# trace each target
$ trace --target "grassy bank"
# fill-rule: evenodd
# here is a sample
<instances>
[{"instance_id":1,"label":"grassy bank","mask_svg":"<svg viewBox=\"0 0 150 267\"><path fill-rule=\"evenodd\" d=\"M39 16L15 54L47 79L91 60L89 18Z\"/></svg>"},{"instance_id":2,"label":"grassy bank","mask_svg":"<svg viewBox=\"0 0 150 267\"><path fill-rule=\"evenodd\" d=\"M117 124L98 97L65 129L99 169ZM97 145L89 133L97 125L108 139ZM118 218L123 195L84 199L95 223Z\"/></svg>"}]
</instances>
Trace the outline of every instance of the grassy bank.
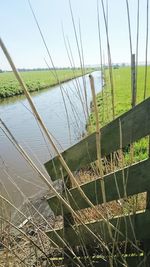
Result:
<instances>
[{"instance_id":1,"label":"grassy bank","mask_svg":"<svg viewBox=\"0 0 150 267\"><path fill-rule=\"evenodd\" d=\"M27 86L30 92L36 91L53 86L58 84L58 82L55 76L54 71L27 71L25 72L21 72L21 75ZM0 98L4 98L16 95L18 95L22 94L22 90L12 72L6 72L4 73L0 73ZM69 80L75 77L78 77L82 75L82 73L80 69L76 69L74 72L70 69L66 70L67 69L63 70L57 70L57 74L60 82L64 82ZM87 69L85 72L87 73L91 71L91 69Z\"/></svg>"},{"instance_id":2,"label":"grassy bank","mask_svg":"<svg viewBox=\"0 0 150 267\"><path fill-rule=\"evenodd\" d=\"M131 71L130 67L121 67L118 69L113 69L114 90L115 104L115 117L116 117L127 111L131 108ZM111 88L109 80L109 74L108 70L105 70L105 85L102 92L100 92L97 96L97 101L99 113L99 117L100 125L103 126L112 120L111 96ZM144 92L145 69L143 65L138 67L137 92L137 103L141 102L143 100ZM140 159L147 157L147 139L145 138L139 142L135 143L135 157L137 160ZM96 122L95 119L95 115L93 111L91 109L91 112L87 128L89 133L92 133L95 129ZM148 67L147 84L147 90L146 97L150 96L150 66Z\"/></svg>"}]
</instances>

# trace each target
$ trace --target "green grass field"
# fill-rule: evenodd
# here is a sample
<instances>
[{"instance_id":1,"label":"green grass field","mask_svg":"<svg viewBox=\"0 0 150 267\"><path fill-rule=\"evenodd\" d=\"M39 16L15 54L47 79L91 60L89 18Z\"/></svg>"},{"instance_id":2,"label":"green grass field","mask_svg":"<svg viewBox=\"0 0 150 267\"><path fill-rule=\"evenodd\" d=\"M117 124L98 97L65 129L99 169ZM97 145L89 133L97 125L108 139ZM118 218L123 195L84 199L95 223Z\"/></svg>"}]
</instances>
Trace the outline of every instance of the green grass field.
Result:
<instances>
[{"instance_id":1,"label":"green grass field","mask_svg":"<svg viewBox=\"0 0 150 267\"><path fill-rule=\"evenodd\" d=\"M131 71L130 67L121 67L118 69L113 69L114 92L115 102L115 117L116 117L127 111L131 108ZM103 91L97 95L97 102L99 113L99 119L101 127L108 123L113 119L112 116L111 93L111 89L109 79L109 74L108 70L105 70L105 85ZM138 66L137 93L137 103L141 102L144 98L144 86L145 74L145 70L144 66ZM143 159L147 157L147 148L148 144L146 138L143 138L140 142L136 142L134 146L135 152L135 160ZM93 110L90 115L89 121L87 127L89 133L95 132L95 124L96 126L95 115ZM147 85L147 90L146 97L150 96L150 66L148 66Z\"/></svg>"},{"instance_id":2,"label":"green grass field","mask_svg":"<svg viewBox=\"0 0 150 267\"><path fill-rule=\"evenodd\" d=\"M36 91L53 86L58 84L56 77L54 74L54 71L28 71L26 72L21 72L21 75L27 86L30 92ZM22 94L22 90L12 72L7 72L3 73L0 73L0 98L3 98L12 96ZM82 73L80 69L76 69L74 72L70 69L66 69L64 70L57 70L57 74L60 82L64 82L69 80L75 77L81 76ZM90 72L89 68L84 72Z\"/></svg>"}]
</instances>

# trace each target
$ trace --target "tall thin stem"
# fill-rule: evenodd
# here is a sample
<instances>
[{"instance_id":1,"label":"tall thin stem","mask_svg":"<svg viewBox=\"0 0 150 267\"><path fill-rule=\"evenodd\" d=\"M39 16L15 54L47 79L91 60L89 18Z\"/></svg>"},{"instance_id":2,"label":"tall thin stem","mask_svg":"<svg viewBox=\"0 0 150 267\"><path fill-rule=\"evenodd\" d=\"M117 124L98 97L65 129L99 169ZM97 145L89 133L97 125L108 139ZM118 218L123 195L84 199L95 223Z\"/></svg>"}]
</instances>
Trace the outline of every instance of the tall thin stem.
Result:
<instances>
[{"instance_id":1,"label":"tall thin stem","mask_svg":"<svg viewBox=\"0 0 150 267\"><path fill-rule=\"evenodd\" d=\"M146 16L146 40L145 55L145 73L144 88L144 99L146 98L147 88L147 65L148 61L147 63L148 59L148 45L149 29L149 0L147 0L147 4L146 11L147 15Z\"/></svg>"},{"instance_id":2,"label":"tall thin stem","mask_svg":"<svg viewBox=\"0 0 150 267\"><path fill-rule=\"evenodd\" d=\"M114 92L113 74L112 69L111 54L110 47L109 38L108 29L107 20L105 12L104 4L103 0L101 0L103 13L104 20L105 26L106 35L107 43L108 60L109 70L110 83L111 87L111 94L112 110L112 116L114 120L115 117L115 107Z\"/></svg>"}]
</instances>

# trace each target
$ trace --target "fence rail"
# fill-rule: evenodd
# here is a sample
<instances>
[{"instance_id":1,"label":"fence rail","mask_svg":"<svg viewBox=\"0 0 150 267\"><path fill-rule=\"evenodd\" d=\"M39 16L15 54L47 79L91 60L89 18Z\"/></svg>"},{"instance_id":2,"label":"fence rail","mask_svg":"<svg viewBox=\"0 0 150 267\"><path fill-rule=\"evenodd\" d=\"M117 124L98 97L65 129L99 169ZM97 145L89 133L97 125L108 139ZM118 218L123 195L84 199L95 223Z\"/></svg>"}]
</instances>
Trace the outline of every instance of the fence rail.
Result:
<instances>
[{"instance_id":1,"label":"fence rail","mask_svg":"<svg viewBox=\"0 0 150 267\"><path fill-rule=\"evenodd\" d=\"M108 155L113 152L118 150L120 147L124 147L134 142L143 137L144 137L150 133L150 98L147 99L119 117L101 129L101 151L102 157ZM97 159L96 146L96 135L97 134L93 133L78 143L62 153L62 155L69 167L72 171L76 171L92 162L93 162ZM51 160L44 164L52 180L56 180L61 178L62 174L62 167L57 156ZM64 177L67 174L63 168L63 170ZM120 143L120 138L122 141L122 146ZM120 132L120 127L121 129L121 135Z\"/></svg>"},{"instance_id":2,"label":"fence rail","mask_svg":"<svg viewBox=\"0 0 150 267\"><path fill-rule=\"evenodd\" d=\"M148 203L149 199L147 199L147 204L146 209L141 212L132 212L132 214L121 215L109 220L111 227L111 234L105 220L99 220L86 223L87 228L84 225L75 223L72 216L55 195L48 199L48 201L50 207L56 216L63 214L64 222L64 227L53 231L48 231L47 234L58 246L63 247L65 252L67 251L58 236L62 237L72 248L94 246L96 241L94 235L90 234L89 229L109 246L112 244L112 240L115 240L114 246L122 246L124 243L121 257L125 259L127 266L141 266L150 266L150 212ZM102 157L110 154L150 134L150 97L135 107L122 115L101 129L101 150ZM108 174L103 176L103 183L107 202L129 197L139 193L150 192L150 158ZM70 169L74 171L86 166L97 159L96 144L96 134L94 133L62 153L62 155L66 161ZM89 207L89 203L85 200L77 188L70 188L70 183L65 171L61 167L58 157L55 158L46 163L45 166L53 181L61 178L63 173L66 187L62 194L64 198L75 212ZM82 184L81 188L93 205L103 204L103 197L101 185L101 179L99 178ZM99 250L100 255L99 259L94 260L91 254L92 266L108 266L109 266L108 256L102 260L102 251ZM136 251L132 252L131 248L126 252L127 244L132 242L137 246L138 241L141 247L140 253ZM115 251L112 265L117 267L122 266L119 259L120 255ZM64 257L64 262L65 266L74 266L70 261ZM85 255L82 255L82 259L86 266L91 266L87 263Z\"/></svg>"},{"instance_id":3,"label":"fence rail","mask_svg":"<svg viewBox=\"0 0 150 267\"><path fill-rule=\"evenodd\" d=\"M145 192L150 189L150 161L149 159L133 165L129 167L127 167L115 172L104 176L104 181L106 198L107 202L120 199L126 196L131 196L135 194ZM98 178L94 180L83 184L80 186L86 195L94 205L103 204L103 199L101 189L101 180L102 179ZM68 195L67 192L63 193L64 197L69 200L69 203L74 210L78 210L90 207L89 205L81 195L77 188L70 189ZM62 205L56 196L54 196L50 198L49 197L48 202L50 207L56 215L62 214ZM67 210L64 206L63 208L67 214Z\"/></svg>"},{"instance_id":4,"label":"fence rail","mask_svg":"<svg viewBox=\"0 0 150 267\"><path fill-rule=\"evenodd\" d=\"M121 216L114 219L111 219L110 222L113 226L117 227L118 231L120 231L120 234L114 230L112 230L112 236L115 237L116 235L116 242L123 241L126 239L132 241L130 240L135 241L135 237L136 237L136 241L141 240L149 240L150 238L150 211L146 211L138 214L127 216ZM86 245L94 243L95 241L92 235L90 236L89 232L85 229L83 225L75 225L72 227L68 227L66 233L65 238L64 236L63 228L57 230L57 232L61 237L65 239L70 246L75 247L73 246L78 246L83 244ZM106 243L110 243L112 242L112 238L109 233L107 225L103 220L99 220L101 221L96 221L89 223L86 224L95 234L100 236ZM48 236L54 241L62 248L62 244L54 232L55 231L50 231L46 233L48 234ZM134 226L134 232L133 230L132 226L133 228ZM140 230L143 229L143 231Z\"/></svg>"}]
</instances>

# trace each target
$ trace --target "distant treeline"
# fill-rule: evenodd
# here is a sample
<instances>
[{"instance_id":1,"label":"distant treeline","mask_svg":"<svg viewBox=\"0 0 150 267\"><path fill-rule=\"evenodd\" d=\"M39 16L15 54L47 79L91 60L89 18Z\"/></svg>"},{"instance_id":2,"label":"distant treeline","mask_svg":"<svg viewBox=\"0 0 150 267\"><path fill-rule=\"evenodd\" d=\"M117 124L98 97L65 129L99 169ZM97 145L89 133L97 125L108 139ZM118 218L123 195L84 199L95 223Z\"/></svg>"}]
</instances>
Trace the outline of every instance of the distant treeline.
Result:
<instances>
[{"instance_id":1,"label":"distant treeline","mask_svg":"<svg viewBox=\"0 0 150 267\"><path fill-rule=\"evenodd\" d=\"M19 68L18 71L21 72L29 72L38 71L42 71L57 70L70 70L73 68L69 67L56 67L55 69L53 68L35 68L31 69L27 68ZM0 69L0 73L7 72L12 72L9 70L4 70ZM77 70L78 70L82 69L79 67L74 68Z\"/></svg>"}]
</instances>

